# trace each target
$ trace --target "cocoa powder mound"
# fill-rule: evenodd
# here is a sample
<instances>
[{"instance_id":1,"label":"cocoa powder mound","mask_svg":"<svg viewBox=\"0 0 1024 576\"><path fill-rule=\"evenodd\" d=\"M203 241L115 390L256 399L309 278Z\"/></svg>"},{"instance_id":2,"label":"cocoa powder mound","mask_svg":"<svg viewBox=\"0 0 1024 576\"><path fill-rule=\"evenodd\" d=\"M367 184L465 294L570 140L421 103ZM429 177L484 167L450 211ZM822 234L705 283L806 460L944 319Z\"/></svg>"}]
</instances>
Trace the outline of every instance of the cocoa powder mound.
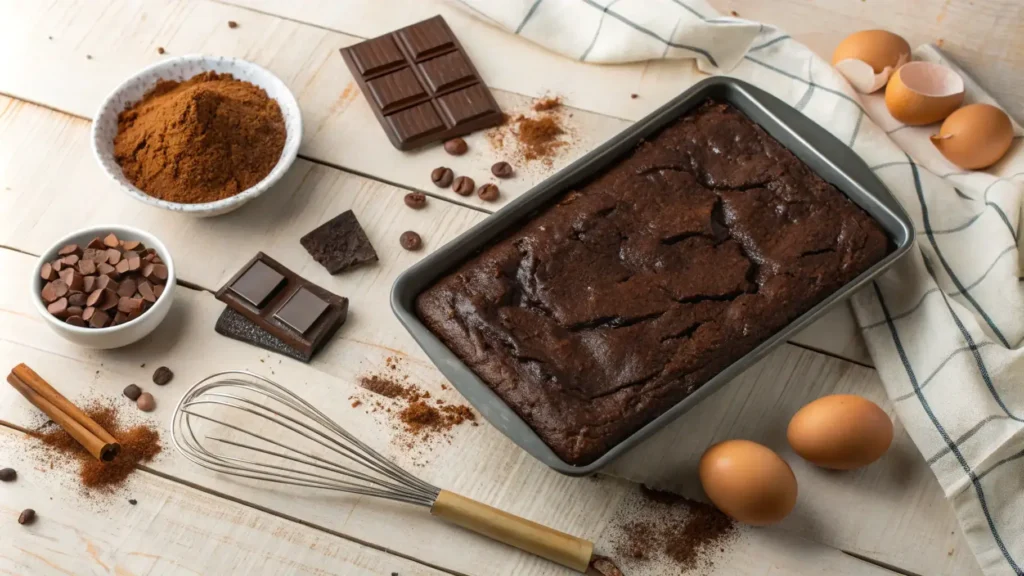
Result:
<instances>
[{"instance_id":1,"label":"cocoa powder mound","mask_svg":"<svg viewBox=\"0 0 1024 576\"><path fill-rule=\"evenodd\" d=\"M137 102L118 115L118 131L114 141L114 157L127 179L150 196L176 203L205 203L231 197L253 186L269 174L280 158L287 137L281 107L260 88L250 83L235 79L232 75L204 72L185 81L161 80Z\"/></svg>"},{"instance_id":2,"label":"cocoa powder mound","mask_svg":"<svg viewBox=\"0 0 1024 576\"><path fill-rule=\"evenodd\" d=\"M121 452L110 462L103 462L95 458L64 429L51 422L32 432L31 436L37 439L49 453L51 467L78 463L78 477L83 487L105 492L113 491L127 480L138 464L151 461L162 450L159 433L150 425L140 424L129 426L123 424L114 405L95 401L82 408L84 412L98 424L116 438L121 445Z\"/></svg>"},{"instance_id":3,"label":"cocoa powder mound","mask_svg":"<svg viewBox=\"0 0 1024 576\"><path fill-rule=\"evenodd\" d=\"M565 132L557 118L551 116L533 117L527 117L520 115L514 121L516 128L516 135L523 149L523 155L526 161L551 157L557 148L566 145L558 138Z\"/></svg>"}]
</instances>

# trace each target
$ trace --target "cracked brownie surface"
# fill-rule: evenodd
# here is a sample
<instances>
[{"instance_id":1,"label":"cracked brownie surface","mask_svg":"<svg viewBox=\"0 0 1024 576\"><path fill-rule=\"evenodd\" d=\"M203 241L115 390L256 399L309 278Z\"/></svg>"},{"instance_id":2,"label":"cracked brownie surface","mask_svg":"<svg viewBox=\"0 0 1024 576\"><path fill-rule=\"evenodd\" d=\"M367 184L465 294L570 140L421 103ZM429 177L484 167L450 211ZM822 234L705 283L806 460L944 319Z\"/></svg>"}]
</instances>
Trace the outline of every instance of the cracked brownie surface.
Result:
<instances>
[{"instance_id":1,"label":"cracked brownie surface","mask_svg":"<svg viewBox=\"0 0 1024 576\"><path fill-rule=\"evenodd\" d=\"M568 192L558 202L430 287L417 298L416 309L423 322L539 434L564 461L577 465L587 464L697 389L703 383L885 256L890 246L879 224L738 111L727 104L708 102L664 130L579 189Z\"/></svg>"}]
</instances>

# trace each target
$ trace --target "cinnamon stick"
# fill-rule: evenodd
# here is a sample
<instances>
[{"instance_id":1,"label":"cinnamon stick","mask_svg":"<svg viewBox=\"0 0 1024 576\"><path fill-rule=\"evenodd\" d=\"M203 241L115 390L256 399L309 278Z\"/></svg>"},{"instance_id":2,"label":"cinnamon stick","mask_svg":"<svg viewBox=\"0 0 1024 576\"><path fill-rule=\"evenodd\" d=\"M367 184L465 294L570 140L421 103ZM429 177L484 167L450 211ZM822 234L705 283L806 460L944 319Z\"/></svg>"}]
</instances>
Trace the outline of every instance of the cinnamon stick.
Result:
<instances>
[{"instance_id":1,"label":"cinnamon stick","mask_svg":"<svg viewBox=\"0 0 1024 576\"><path fill-rule=\"evenodd\" d=\"M120 452L120 445L114 437L51 386L34 371L25 364L18 364L7 377L7 381L27 399L66 431L91 454L99 460L110 461Z\"/></svg>"}]
</instances>

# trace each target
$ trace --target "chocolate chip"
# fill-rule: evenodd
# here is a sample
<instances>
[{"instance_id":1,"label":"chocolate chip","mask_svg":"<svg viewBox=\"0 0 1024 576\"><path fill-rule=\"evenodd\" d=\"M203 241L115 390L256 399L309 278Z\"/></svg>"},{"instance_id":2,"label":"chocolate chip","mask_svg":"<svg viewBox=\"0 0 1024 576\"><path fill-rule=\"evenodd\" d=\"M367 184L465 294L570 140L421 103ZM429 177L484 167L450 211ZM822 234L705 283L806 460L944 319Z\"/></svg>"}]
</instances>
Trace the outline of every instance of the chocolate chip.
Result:
<instances>
[{"instance_id":1,"label":"chocolate chip","mask_svg":"<svg viewBox=\"0 0 1024 576\"><path fill-rule=\"evenodd\" d=\"M482 200L490 202L496 201L500 195L500 191L497 185L490 183L486 183L481 186L478 191L478 195Z\"/></svg>"},{"instance_id":2,"label":"chocolate chip","mask_svg":"<svg viewBox=\"0 0 1024 576\"><path fill-rule=\"evenodd\" d=\"M407 193L404 198L404 203L409 207L418 210L424 208L427 201L425 194L419 193Z\"/></svg>"},{"instance_id":3,"label":"chocolate chip","mask_svg":"<svg viewBox=\"0 0 1024 576\"><path fill-rule=\"evenodd\" d=\"M640 96L639 95L635 93L631 93L633 94L630 94L630 98L632 99L636 99Z\"/></svg>"},{"instance_id":4,"label":"chocolate chip","mask_svg":"<svg viewBox=\"0 0 1024 576\"><path fill-rule=\"evenodd\" d=\"M491 169L491 173L498 178L509 178L513 176L514 170L512 166L507 162L503 161L500 161L492 165Z\"/></svg>"},{"instance_id":5,"label":"chocolate chip","mask_svg":"<svg viewBox=\"0 0 1024 576\"><path fill-rule=\"evenodd\" d=\"M79 262L80 258L77 254L72 254L67 256L66 256L61 259L63 265L68 266L75 266Z\"/></svg>"},{"instance_id":6,"label":"chocolate chip","mask_svg":"<svg viewBox=\"0 0 1024 576\"><path fill-rule=\"evenodd\" d=\"M0 470L0 481L7 482L14 481L17 477L17 472L12 468L4 468Z\"/></svg>"},{"instance_id":7,"label":"chocolate chip","mask_svg":"<svg viewBox=\"0 0 1024 576\"><path fill-rule=\"evenodd\" d=\"M119 241L117 237L114 233L109 233L103 240L103 245L109 248L117 248L119 245Z\"/></svg>"},{"instance_id":8,"label":"chocolate chip","mask_svg":"<svg viewBox=\"0 0 1024 576\"><path fill-rule=\"evenodd\" d=\"M431 181L437 186L441 188L446 188L451 185L454 178L454 173L450 168L444 167L437 167L431 173Z\"/></svg>"},{"instance_id":9,"label":"chocolate chip","mask_svg":"<svg viewBox=\"0 0 1024 576\"><path fill-rule=\"evenodd\" d=\"M136 402L138 408L145 412L150 412L154 410L156 406L155 398L149 393L143 392L138 398Z\"/></svg>"},{"instance_id":10,"label":"chocolate chip","mask_svg":"<svg viewBox=\"0 0 1024 576\"><path fill-rule=\"evenodd\" d=\"M472 194L475 188L475 183L471 178L464 176L460 176L454 180L452 190L456 193L463 196L468 196Z\"/></svg>"},{"instance_id":11,"label":"chocolate chip","mask_svg":"<svg viewBox=\"0 0 1024 576\"><path fill-rule=\"evenodd\" d=\"M137 505L137 503L138 503L136 499L129 499L128 502L131 505Z\"/></svg>"},{"instance_id":12,"label":"chocolate chip","mask_svg":"<svg viewBox=\"0 0 1024 576\"><path fill-rule=\"evenodd\" d=\"M87 324L81 315L71 315L64 321L68 324L78 327L85 327Z\"/></svg>"},{"instance_id":13,"label":"chocolate chip","mask_svg":"<svg viewBox=\"0 0 1024 576\"><path fill-rule=\"evenodd\" d=\"M89 313L89 310L93 310L88 321L91 328L103 328L109 325L111 319L109 314L103 310L92 308L88 308L83 313L83 319L85 318L85 314Z\"/></svg>"},{"instance_id":14,"label":"chocolate chip","mask_svg":"<svg viewBox=\"0 0 1024 576\"><path fill-rule=\"evenodd\" d=\"M141 388L135 384L130 384L124 388L123 392L124 396L133 401L136 401L142 393Z\"/></svg>"},{"instance_id":15,"label":"chocolate chip","mask_svg":"<svg viewBox=\"0 0 1024 576\"><path fill-rule=\"evenodd\" d=\"M400 243L403 248L410 251L418 251L422 246L422 240L419 234L413 231L405 231L400 237Z\"/></svg>"},{"instance_id":16,"label":"chocolate chip","mask_svg":"<svg viewBox=\"0 0 1024 576\"><path fill-rule=\"evenodd\" d=\"M63 318L67 316L66 312L68 307L68 302L67 298L61 298L47 305L47 311L51 314L59 318Z\"/></svg>"},{"instance_id":17,"label":"chocolate chip","mask_svg":"<svg viewBox=\"0 0 1024 576\"><path fill-rule=\"evenodd\" d=\"M54 271L51 264L47 262L42 265L40 271L40 275L43 280L48 282L54 280L58 277L57 273Z\"/></svg>"},{"instance_id":18,"label":"chocolate chip","mask_svg":"<svg viewBox=\"0 0 1024 576\"><path fill-rule=\"evenodd\" d=\"M32 509L26 509L21 512L18 518L18 523L22 525L29 525L33 523L36 518L36 512Z\"/></svg>"},{"instance_id":19,"label":"chocolate chip","mask_svg":"<svg viewBox=\"0 0 1024 576\"><path fill-rule=\"evenodd\" d=\"M66 256L79 253L80 249L77 244L70 244L61 248L58 252L58 256Z\"/></svg>"},{"instance_id":20,"label":"chocolate chip","mask_svg":"<svg viewBox=\"0 0 1024 576\"><path fill-rule=\"evenodd\" d=\"M158 47L157 50L158 54L162 54L161 55L165 54L165 49L162 47Z\"/></svg>"},{"instance_id":21,"label":"chocolate chip","mask_svg":"<svg viewBox=\"0 0 1024 576\"><path fill-rule=\"evenodd\" d=\"M460 138L454 138L444 143L444 150L451 155L459 156L464 154L468 151L468 146L464 139Z\"/></svg>"},{"instance_id":22,"label":"chocolate chip","mask_svg":"<svg viewBox=\"0 0 1024 576\"><path fill-rule=\"evenodd\" d=\"M228 21L228 23L227 24L230 29L234 29L238 27L239 26L237 22L233 21Z\"/></svg>"},{"instance_id":23,"label":"chocolate chip","mask_svg":"<svg viewBox=\"0 0 1024 576\"><path fill-rule=\"evenodd\" d=\"M171 381L174 375L170 369L164 366L160 366L154 373L152 378L154 383L161 386L165 385Z\"/></svg>"}]
</instances>

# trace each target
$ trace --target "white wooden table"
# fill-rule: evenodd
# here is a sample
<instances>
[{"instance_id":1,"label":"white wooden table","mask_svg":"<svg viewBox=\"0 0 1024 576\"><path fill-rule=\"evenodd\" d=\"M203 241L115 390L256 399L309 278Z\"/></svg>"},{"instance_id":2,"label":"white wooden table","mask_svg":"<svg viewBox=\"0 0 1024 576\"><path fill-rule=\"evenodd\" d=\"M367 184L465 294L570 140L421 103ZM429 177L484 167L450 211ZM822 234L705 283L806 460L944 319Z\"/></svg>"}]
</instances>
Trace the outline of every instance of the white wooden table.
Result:
<instances>
[{"instance_id":1,"label":"white wooden table","mask_svg":"<svg viewBox=\"0 0 1024 576\"><path fill-rule=\"evenodd\" d=\"M690 64L675 62L599 68L572 62L490 28L435 0L258 0L200 1L60 0L48 3L0 0L0 281L0 370L27 361L69 396L118 395L127 382L147 382L154 366L172 366L177 379L157 392L156 420L167 440L169 415L186 385L223 368L271 371L373 445L409 466L408 457L391 449L391 427L344 400L358 389L355 378L399 354L419 381L438 397L459 399L389 312L387 296L395 276L421 256L399 249L397 235L414 228L433 250L501 207L432 188L428 172L439 164L482 180L495 156L481 134L468 138L472 153L458 159L447 156L438 147L403 155L389 145L338 54L338 48L440 12L448 19L506 110L528 107L531 97L550 92L567 97L577 142L549 168L533 167L502 186L504 203L700 78ZM883 460L859 472L835 474L811 468L785 445L785 424L795 410L813 398L837 391L859 393L890 409L847 308L839 307L682 419L621 459L597 479L569 479L544 468L489 426L455 428L451 444L416 462L416 473L437 484L609 547L641 482L700 498L694 470L699 453L712 441L735 437L755 438L775 448L791 463L801 482L798 508L779 527L746 530L715 559L713 574L975 574L979 572L940 489L899 423L893 448ZM0 464L18 468L18 482L0 485L0 522L12 523L22 507L35 507L41 519L29 528L5 524L0 541L0 572L7 574L124 574L564 574L558 567L435 521L421 511L370 499L261 486L210 474L169 450L133 477L128 487L137 507L118 497L82 496L71 479L32 459L20 434L0 427ZM171 55L200 52L244 57L271 69L290 86L303 108L305 137L298 162L276 189L234 214L211 221L191 220L143 206L123 196L101 172L89 151L90 117L113 85L158 58L157 46ZM79 349L55 336L35 314L26 285L36 254L69 230L102 223L127 223L150 230L168 244L183 278L201 289L181 289L169 319L154 336L126 349L102 352ZM1021 9L1013 0L906 1L900 11L879 10L876 1L834 0L827 9L810 0L785 0L769 10L756 0L717 0L718 8L783 26L825 55L842 36L862 27L890 27L917 43L943 37L956 56L1013 109L1022 80ZM351 318L327 348L308 366L215 335L212 327L222 307L211 294L258 249L268 252L309 278L351 299ZM316 225L350 207L356 211L380 256L380 264L334 278L306 256L296 239ZM27 423L33 410L12 389L0 386L0 419ZM425 211L406 210L401 199L410 188L432 195ZM995 28L986 41L973 33L980 15ZM650 573L676 574L674 566L653 566ZM953 17L970 10L970 21Z\"/></svg>"}]
</instances>

